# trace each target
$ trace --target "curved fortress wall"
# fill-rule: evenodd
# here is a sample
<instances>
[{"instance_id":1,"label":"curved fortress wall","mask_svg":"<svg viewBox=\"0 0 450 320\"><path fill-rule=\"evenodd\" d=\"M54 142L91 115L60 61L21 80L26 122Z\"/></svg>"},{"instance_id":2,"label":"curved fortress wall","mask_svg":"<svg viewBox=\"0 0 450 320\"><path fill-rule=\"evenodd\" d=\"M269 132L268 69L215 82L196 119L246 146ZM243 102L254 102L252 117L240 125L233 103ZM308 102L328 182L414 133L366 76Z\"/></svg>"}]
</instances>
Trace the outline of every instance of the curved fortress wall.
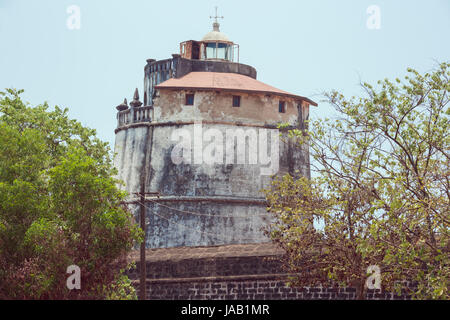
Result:
<instances>
[{"instance_id":1,"label":"curved fortress wall","mask_svg":"<svg viewBox=\"0 0 450 320\"><path fill-rule=\"evenodd\" d=\"M139 109L140 114L136 115L136 109L130 109L119 115L119 127L116 131L116 165L119 171L119 178L125 182L125 188L130 194L130 200L138 198L132 194L140 191L141 179L145 182L145 192L158 192L162 195L157 199L148 197L145 203L147 223L147 246L153 248L188 246L210 246L214 245L269 242L261 229L269 224L270 217L266 211L263 189L269 189L273 173L278 175L299 170L302 175L309 176L309 160L308 147L301 150L293 146L294 142L283 139L275 140L279 133L275 125L287 122L295 127L301 127L308 116L308 104L302 104L294 99L272 95L235 93L231 92L178 90L161 89L156 91L152 109L145 107ZM240 107L232 107L233 94L241 96ZM186 94L194 94L194 105L186 105ZM286 102L285 113L279 113L279 99ZM139 202L134 202L131 206L138 218ZM145 115L145 108L153 113ZM143 121L152 117L151 121Z\"/></svg>"}]
</instances>

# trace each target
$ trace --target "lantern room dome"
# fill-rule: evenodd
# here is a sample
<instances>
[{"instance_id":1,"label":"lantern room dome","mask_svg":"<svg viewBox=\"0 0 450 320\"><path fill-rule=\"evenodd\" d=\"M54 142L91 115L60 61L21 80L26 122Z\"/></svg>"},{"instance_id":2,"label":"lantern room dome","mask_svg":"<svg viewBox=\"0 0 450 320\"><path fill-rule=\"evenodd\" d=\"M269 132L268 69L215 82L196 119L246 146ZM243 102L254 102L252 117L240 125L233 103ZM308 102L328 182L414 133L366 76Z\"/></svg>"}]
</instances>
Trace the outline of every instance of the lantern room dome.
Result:
<instances>
[{"instance_id":1,"label":"lantern room dome","mask_svg":"<svg viewBox=\"0 0 450 320\"><path fill-rule=\"evenodd\" d=\"M213 25L213 31L210 32L205 35L202 39L202 41L207 42L211 41L224 42L232 43L232 42L224 33L220 32L219 25L220 27L219 23L215 22Z\"/></svg>"},{"instance_id":2,"label":"lantern room dome","mask_svg":"<svg viewBox=\"0 0 450 320\"><path fill-rule=\"evenodd\" d=\"M202 38L202 41L216 41L231 42L227 36L223 33L221 32L211 31Z\"/></svg>"}]
</instances>

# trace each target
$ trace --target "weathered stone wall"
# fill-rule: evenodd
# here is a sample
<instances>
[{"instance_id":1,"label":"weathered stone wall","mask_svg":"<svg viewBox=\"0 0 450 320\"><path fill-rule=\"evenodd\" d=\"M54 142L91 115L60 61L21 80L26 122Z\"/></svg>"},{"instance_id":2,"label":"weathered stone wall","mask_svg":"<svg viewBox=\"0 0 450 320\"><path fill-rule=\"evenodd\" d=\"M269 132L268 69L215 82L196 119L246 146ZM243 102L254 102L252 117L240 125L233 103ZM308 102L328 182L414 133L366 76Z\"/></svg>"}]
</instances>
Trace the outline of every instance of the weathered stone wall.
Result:
<instances>
[{"instance_id":1,"label":"weathered stone wall","mask_svg":"<svg viewBox=\"0 0 450 320\"><path fill-rule=\"evenodd\" d=\"M264 248L270 246L270 243L265 243L252 245L252 244L198 248L172 248L166 249L147 250L147 258L146 269L147 279L155 280L158 279L179 279L209 277L219 277L255 275L282 274L283 272L281 264L275 250L267 249L265 251L257 250L255 253L243 251L241 248L256 246ZM135 280L139 279L140 265L139 261L137 261L136 268L130 271L128 275L130 279ZM177 251L169 255L164 255L161 251ZM193 251L203 251L206 253L200 254L192 254ZM139 259L137 251L135 259Z\"/></svg>"},{"instance_id":2,"label":"weathered stone wall","mask_svg":"<svg viewBox=\"0 0 450 320\"><path fill-rule=\"evenodd\" d=\"M298 109L298 104L293 98L261 94L256 94L208 91L195 91L194 106L185 106L185 95L194 91L176 90L163 89L158 91L158 95L154 98L154 117L155 121L184 121L189 120L193 121L197 120L222 122L227 121L238 124L261 125L275 126L281 123L288 123L296 128L299 124ZM241 96L241 107L232 107L232 99L233 95L237 95ZM279 113L279 100L286 101L286 113ZM307 117L308 107L303 107L303 120Z\"/></svg>"},{"instance_id":3,"label":"weathered stone wall","mask_svg":"<svg viewBox=\"0 0 450 320\"><path fill-rule=\"evenodd\" d=\"M276 125L281 122L287 122L294 127L299 127L299 119L305 119L308 109L302 106L302 117L298 113L299 108L292 99L286 98L287 113L278 113L278 97L271 96L242 94L241 107L232 107L232 93L196 92L195 106L183 106L185 91L163 90L155 103L153 121L127 124L116 130L115 163L119 171L118 178L125 182L125 188L130 195L131 207L137 218L140 211L136 193L141 192L141 179L145 184L145 192L159 192L162 198L145 201L148 229L147 246L156 248L186 246L207 246L229 244L264 242L268 240L261 230L270 223L265 206L265 197L262 190L270 188L273 174L295 173L298 169L302 175L309 176L309 161L308 148L299 149L284 135L277 147L274 141L279 135ZM173 150L182 140L180 133L189 138L190 161L175 162ZM214 159L214 163L208 163L205 151L214 140L215 147L207 154L223 154ZM258 145L264 136L268 144ZM213 134L208 141L206 136L208 132ZM203 145L196 149L200 139ZM226 160L231 153L231 162ZM200 149L200 160L196 151ZM263 161L264 156L269 162ZM251 155L257 156L252 160Z\"/></svg>"},{"instance_id":4,"label":"weathered stone wall","mask_svg":"<svg viewBox=\"0 0 450 320\"><path fill-rule=\"evenodd\" d=\"M172 201L159 200L158 203L146 201L147 237L147 248L158 248L188 246L202 246L228 244L251 243L263 242L268 240L261 230L262 227L268 224L268 218L264 215L266 209L262 206L243 204L228 204L210 200L188 199ZM136 218L140 212L138 204L133 206ZM167 204L171 209L162 206ZM184 212L176 211L178 209Z\"/></svg>"},{"instance_id":5,"label":"weathered stone wall","mask_svg":"<svg viewBox=\"0 0 450 320\"><path fill-rule=\"evenodd\" d=\"M114 151L115 153L114 162L115 166L118 171L118 178L126 184L120 187L129 193L138 192L140 191L140 182L141 174L143 171L143 167L145 163L146 149L149 145L149 135L150 131L149 127L141 126L118 131L116 134Z\"/></svg>"},{"instance_id":6,"label":"weathered stone wall","mask_svg":"<svg viewBox=\"0 0 450 320\"><path fill-rule=\"evenodd\" d=\"M218 300L222 299L233 300L267 300L290 299L356 299L356 288L326 288L316 287L292 288L287 285L287 281L290 275L286 274L280 259L283 254L282 250L273 243L269 243L230 245L223 246L203 247L166 248L147 250L146 270L147 274L146 291L147 299L154 300ZM410 299L408 292L404 291L399 295L379 290L368 290L366 299ZM128 272L128 276L139 291L139 275L140 269L139 252L135 252L129 257L130 261L136 261L136 268Z\"/></svg>"},{"instance_id":7,"label":"weathered stone wall","mask_svg":"<svg viewBox=\"0 0 450 320\"><path fill-rule=\"evenodd\" d=\"M305 175L309 174L307 157L300 153L291 145L280 142L279 149L280 159L276 159L277 164L226 164L224 159L223 164L175 164L172 160L172 152L177 142L170 139L174 130L181 128L193 136L194 125L172 125L170 126L157 126L152 129L154 137L150 160L145 161L149 164L145 182L147 192L159 192L163 196L155 202L145 201L148 226L147 243L149 247L193 246L206 246L226 244L263 242L268 240L260 229L268 225L269 219L262 190L270 187L272 177L267 174L261 174L263 169L278 170L282 174L298 169ZM117 155L119 163L119 178L124 181L128 192L132 194L140 191L140 181L144 164L145 144L144 140L148 137L148 128L130 128L118 133L117 143L123 141L122 153ZM216 129L226 137L228 129L233 126L208 124L202 126L203 130ZM135 203L132 207L138 216L140 207ZM267 129L274 135L279 135L274 129ZM248 140L245 144L245 151L250 149ZM226 142L224 137L223 149L226 150ZM122 148L116 147L116 152ZM249 162L247 154L246 162Z\"/></svg>"},{"instance_id":8,"label":"weathered stone wall","mask_svg":"<svg viewBox=\"0 0 450 320\"><path fill-rule=\"evenodd\" d=\"M206 280L188 281L173 281L169 282L161 281L148 281L146 285L147 300L352 300L356 299L356 288L322 288L316 287L294 288L288 286L284 280L264 279L243 279L237 280L233 279L221 280ZM366 299L371 300L411 300L411 295L405 291L399 295L381 290L372 289L367 291ZM139 287L138 282L135 282L135 287L139 293Z\"/></svg>"}]
</instances>

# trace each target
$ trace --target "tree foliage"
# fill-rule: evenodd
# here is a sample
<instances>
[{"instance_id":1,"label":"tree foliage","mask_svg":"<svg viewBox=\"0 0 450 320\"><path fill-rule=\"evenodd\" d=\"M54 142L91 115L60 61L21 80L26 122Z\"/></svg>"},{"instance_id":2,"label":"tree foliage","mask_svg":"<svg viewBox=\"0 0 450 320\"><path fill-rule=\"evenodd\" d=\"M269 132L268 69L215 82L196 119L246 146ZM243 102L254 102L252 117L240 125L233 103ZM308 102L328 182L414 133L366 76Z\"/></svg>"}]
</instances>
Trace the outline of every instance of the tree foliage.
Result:
<instances>
[{"instance_id":1,"label":"tree foliage","mask_svg":"<svg viewBox=\"0 0 450 320\"><path fill-rule=\"evenodd\" d=\"M136 240L141 240L141 234L132 221L131 214L121 207L125 194L117 188L108 145L95 137L95 131L82 126L79 122L68 118L67 111L56 107L51 111L46 103L33 108L23 103L20 97L22 91L8 90L0 95L0 298L13 299L96 299L130 297L136 296L130 284L120 273L126 266L126 254ZM66 280L71 275L66 273L67 267L75 264L81 268L81 290L68 290Z\"/></svg>"},{"instance_id":2,"label":"tree foliage","mask_svg":"<svg viewBox=\"0 0 450 320\"><path fill-rule=\"evenodd\" d=\"M336 118L311 121L306 131L292 130L289 135L301 144L309 144L312 160L313 179L285 177L274 182L273 189L266 191L270 209L276 220L268 231L274 241L286 250L285 265L292 272L299 275L292 278L292 285L348 285L357 287L358 298L363 298L366 290L367 268L372 265L381 267L381 282L383 289L399 292L407 281L416 287L412 293L415 298L449 299L450 267L449 263L450 179L450 124L449 93L450 64L442 63L431 72L422 75L410 68L403 81L399 79L379 81L376 87L363 82L364 97L348 99L335 91L326 94L326 99L337 111Z\"/></svg>"}]
</instances>

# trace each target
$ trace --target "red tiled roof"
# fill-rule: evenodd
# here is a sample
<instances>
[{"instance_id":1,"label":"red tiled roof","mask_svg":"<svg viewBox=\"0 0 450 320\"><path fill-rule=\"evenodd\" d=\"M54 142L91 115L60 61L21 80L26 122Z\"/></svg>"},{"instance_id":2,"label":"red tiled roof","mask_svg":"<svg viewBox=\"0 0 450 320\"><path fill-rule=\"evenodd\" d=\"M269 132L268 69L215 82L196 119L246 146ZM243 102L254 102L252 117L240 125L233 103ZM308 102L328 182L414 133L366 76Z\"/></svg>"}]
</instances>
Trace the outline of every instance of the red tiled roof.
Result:
<instances>
[{"instance_id":1,"label":"red tiled roof","mask_svg":"<svg viewBox=\"0 0 450 320\"><path fill-rule=\"evenodd\" d=\"M157 89L177 89L206 90L232 91L252 93L256 93L271 94L289 97L296 99L305 101L312 105L317 106L317 103L307 98L289 93L266 84L250 77L234 73L204 72L191 72L180 78L172 78L154 87Z\"/></svg>"}]
</instances>

